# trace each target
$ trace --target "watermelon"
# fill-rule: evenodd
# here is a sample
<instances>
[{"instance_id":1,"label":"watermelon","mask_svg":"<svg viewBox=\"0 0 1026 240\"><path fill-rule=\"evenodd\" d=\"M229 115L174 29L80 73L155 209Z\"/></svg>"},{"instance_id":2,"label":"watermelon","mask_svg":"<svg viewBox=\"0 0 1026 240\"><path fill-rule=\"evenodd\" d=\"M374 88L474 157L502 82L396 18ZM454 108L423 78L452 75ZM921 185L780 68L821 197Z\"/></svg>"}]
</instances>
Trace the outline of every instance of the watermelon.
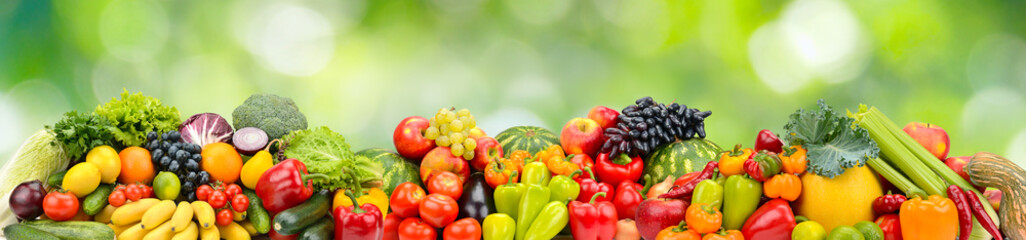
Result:
<instances>
[{"instance_id":1,"label":"watermelon","mask_svg":"<svg viewBox=\"0 0 1026 240\"><path fill-rule=\"evenodd\" d=\"M551 131L541 127L531 126L517 126L505 130L494 137L501 145L505 156L510 156L511 152L518 150L524 150L529 152L533 155L540 151L544 150L550 146L560 144L559 137Z\"/></svg>"},{"instance_id":2,"label":"watermelon","mask_svg":"<svg viewBox=\"0 0 1026 240\"><path fill-rule=\"evenodd\" d=\"M693 139L678 141L657 147L648 157L644 159L644 174L651 175L652 179L661 181L668 176L678 177L690 172L701 171L709 161L718 161L719 156L722 151L718 145L711 141L704 139L695 138Z\"/></svg>"},{"instance_id":3,"label":"watermelon","mask_svg":"<svg viewBox=\"0 0 1026 240\"><path fill-rule=\"evenodd\" d=\"M380 163L384 171L382 175L382 190L390 197L392 192L399 184L406 182L412 182L423 187L419 174L419 167L415 164L396 153L380 148L368 148L355 153L358 156L363 156Z\"/></svg>"}]
</instances>

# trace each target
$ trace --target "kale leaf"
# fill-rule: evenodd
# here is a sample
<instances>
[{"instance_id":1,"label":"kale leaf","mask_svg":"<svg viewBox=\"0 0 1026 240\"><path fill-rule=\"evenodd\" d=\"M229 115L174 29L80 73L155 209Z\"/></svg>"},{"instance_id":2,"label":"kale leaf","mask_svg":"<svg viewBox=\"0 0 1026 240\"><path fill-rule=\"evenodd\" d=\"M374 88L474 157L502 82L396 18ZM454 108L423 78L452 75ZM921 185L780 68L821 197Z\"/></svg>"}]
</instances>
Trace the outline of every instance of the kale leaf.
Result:
<instances>
[{"instance_id":1,"label":"kale leaf","mask_svg":"<svg viewBox=\"0 0 1026 240\"><path fill-rule=\"evenodd\" d=\"M854 119L836 112L821 99L817 102L819 110L811 110L799 109L789 117L789 122L783 127L788 133L785 138L791 145L802 145L807 151L808 165L809 171L815 174L831 178L841 174L848 168L859 166L863 166L868 159L878 157L879 149L877 145L870 137L868 131L854 123Z\"/></svg>"}]
</instances>

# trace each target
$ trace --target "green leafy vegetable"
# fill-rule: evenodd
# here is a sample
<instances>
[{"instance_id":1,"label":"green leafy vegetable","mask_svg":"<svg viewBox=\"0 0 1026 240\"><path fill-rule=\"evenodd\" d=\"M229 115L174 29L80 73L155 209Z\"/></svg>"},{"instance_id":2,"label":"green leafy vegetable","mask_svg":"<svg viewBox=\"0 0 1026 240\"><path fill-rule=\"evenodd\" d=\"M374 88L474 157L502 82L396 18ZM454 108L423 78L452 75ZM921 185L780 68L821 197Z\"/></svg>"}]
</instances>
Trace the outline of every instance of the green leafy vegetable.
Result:
<instances>
[{"instance_id":1,"label":"green leafy vegetable","mask_svg":"<svg viewBox=\"0 0 1026 240\"><path fill-rule=\"evenodd\" d=\"M105 104L98 106L95 110L95 114L100 117L107 119L114 128L112 131L114 138L124 146L141 146L145 141L145 135L151 131L164 132L172 130L177 130L181 121L179 112L176 108L162 105L159 99L143 95L140 93L130 94L126 89L121 95L121 99L113 99Z\"/></svg>"},{"instance_id":2,"label":"green leafy vegetable","mask_svg":"<svg viewBox=\"0 0 1026 240\"><path fill-rule=\"evenodd\" d=\"M59 144L52 144L56 139L50 131L40 130L27 139L19 148L14 155L0 170L0 196L4 196L0 200L0 225L6 225L10 223L16 223L15 217L9 206L9 199L11 190L19 184L26 181L39 180L45 183L50 174L67 169L70 160L63 147Z\"/></svg>"},{"instance_id":3,"label":"green leafy vegetable","mask_svg":"<svg viewBox=\"0 0 1026 240\"><path fill-rule=\"evenodd\" d=\"M333 190L337 188L358 190L365 186L371 186L380 185L383 169L379 163L362 156L356 156L351 150L350 146L342 135L333 131L326 127L319 127L306 130L293 131L282 138L285 142L283 152L285 158L296 159L304 163L310 173L322 173L330 176L327 181L314 181L315 189L326 189Z\"/></svg>"},{"instance_id":4,"label":"green leafy vegetable","mask_svg":"<svg viewBox=\"0 0 1026 240\"><path fill-rule=\"evenodd\" d=\"M821 99L817 103L819 107L819 111L808 111L804 109L799 109L790 116L790 120L784 127L789 133L786 138L790 145L801 145L806 148L809 161L809 171L819 175L831 178L844 172L848 168L864 165L868 159L878 157L879 149L866 130L855 124L853 119L836 112Z\"/></svg>"},{"instance_id":5,"label":"green leafy vegetable","mask_svg":"<svg viewBox=\"0 0 1026 240\"><path fill-rule=\"evenodd\" d=\"M73 160L78 160L85 156L86 152L95 147L105 145L111 145L114 141L113 130L113 126L104 118L99 117L91 113L79 113L75 111L65 113L62 119L57 122L52 126L46 126L46 129L54 135L54 141L52 142L55 146L59 144L64 146L68 156Z\"/></svg>"}]
</instances>

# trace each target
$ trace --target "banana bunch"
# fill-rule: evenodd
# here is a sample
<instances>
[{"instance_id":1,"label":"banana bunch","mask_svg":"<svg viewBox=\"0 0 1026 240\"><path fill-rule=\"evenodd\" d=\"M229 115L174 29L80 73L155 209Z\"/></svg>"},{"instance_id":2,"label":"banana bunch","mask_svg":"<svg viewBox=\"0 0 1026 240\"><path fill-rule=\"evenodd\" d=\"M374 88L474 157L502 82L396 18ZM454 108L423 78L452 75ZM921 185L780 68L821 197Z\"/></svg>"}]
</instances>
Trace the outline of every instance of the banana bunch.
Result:
<instances>
[{"instance_id":1,"label":"banana bunch","mask_svg":"<svg viewBox=\"0 0 1026 240\"><path fill-rule=\"evenodd\" d=\"M220 239L237 240L248 240L258 233L248 221L240 223L233 222L225 226L216 226L214 210L206 201L196 201L191 203L183 201L176 204L171 200L161 200L154 198L145 198L138 201L127 203L118 208L109 205L94 217L95 221L108 224L115 232L118 240L216 240Z\"/></svg>"}]
</instances>

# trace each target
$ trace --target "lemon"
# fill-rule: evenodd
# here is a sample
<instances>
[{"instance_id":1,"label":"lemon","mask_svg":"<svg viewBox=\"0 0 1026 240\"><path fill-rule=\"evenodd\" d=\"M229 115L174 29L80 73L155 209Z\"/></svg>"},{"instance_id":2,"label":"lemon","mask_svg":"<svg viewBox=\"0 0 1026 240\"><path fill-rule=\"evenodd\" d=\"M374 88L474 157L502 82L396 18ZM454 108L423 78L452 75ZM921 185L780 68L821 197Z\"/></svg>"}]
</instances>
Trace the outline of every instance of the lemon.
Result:
<instances>
[{"instance_id":1,"label":"lemon","mask_svg":"<svg viewBox=\"0 0 1026 240\"><path fill-rule=\"evenodd\" d=\"M117 151L111 147L104 145L92 149L87 153L85 161L95 164L100 169L101 177L101 182L106 183L114 183L117 179L121 170L121 162Z\"/></svg>"},{"instance_id":2,"label":"lemon","mask_svg":"<svg viewBox=\"0 0 1026 240\"><path fill-rule=\"evenodd\" d=\"M101 177L101 173L97 165L90 162L83 162L77 164L68 170L63 180L62 187L75 195L76 197L81 198L86 196L94 191L99 185Z\"/></svg>"}]
</instances>

